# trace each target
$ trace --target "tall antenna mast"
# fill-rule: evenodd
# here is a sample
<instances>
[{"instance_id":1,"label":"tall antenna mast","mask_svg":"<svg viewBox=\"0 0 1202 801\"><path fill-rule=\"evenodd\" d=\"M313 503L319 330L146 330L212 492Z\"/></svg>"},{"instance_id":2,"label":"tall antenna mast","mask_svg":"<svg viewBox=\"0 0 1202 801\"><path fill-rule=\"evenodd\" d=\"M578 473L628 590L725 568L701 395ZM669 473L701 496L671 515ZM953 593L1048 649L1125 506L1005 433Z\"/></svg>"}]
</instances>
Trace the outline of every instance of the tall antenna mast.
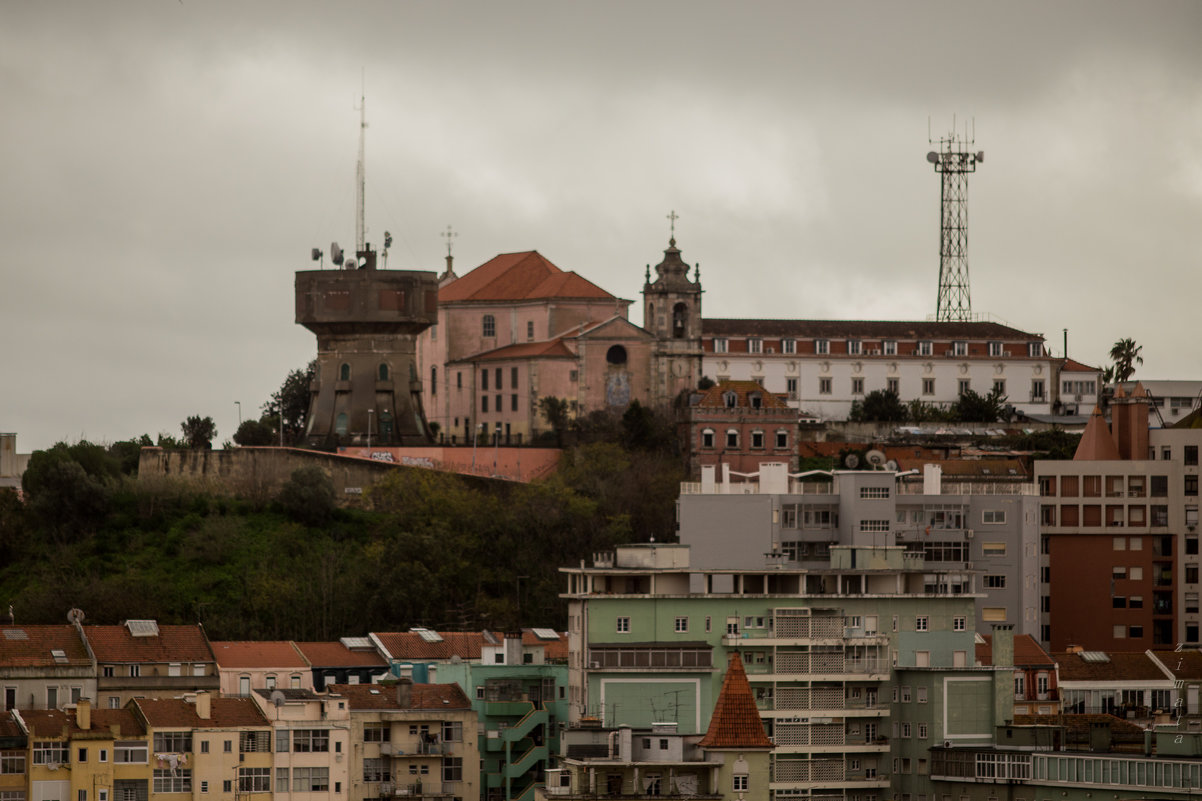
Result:
<instances>
[{"instance_id":1,"label":"tall antenna mast","mask_svg":"<svg viewBox=\"0 0 1202 801\"><path fill-rule=\"evenodd\" d=\"M975 134L970 136L967 126L964 137L957 135L953 121L953 132L938 141L939 150L929 152L926 157L942 177L941 186L940 268L936 315L936 321L969 321L973 319L970 297L968 263L968 174L975 172L977 164L983 162L983 150L973 153L968 149L975 143Z\"/></svg>"},{"instance_id":2,"label":"tall antenna mast","mask_svg":"<svg viewBox=\"0 0 1202 801\"><path fill-rule=\"evenodd\" d=\"M360 109L361 113L359 146L356 176L356 253L366 250L365 237L365 132L367 125L365 117L365 78L361 87Z\"/></svg>"}]
</instances>

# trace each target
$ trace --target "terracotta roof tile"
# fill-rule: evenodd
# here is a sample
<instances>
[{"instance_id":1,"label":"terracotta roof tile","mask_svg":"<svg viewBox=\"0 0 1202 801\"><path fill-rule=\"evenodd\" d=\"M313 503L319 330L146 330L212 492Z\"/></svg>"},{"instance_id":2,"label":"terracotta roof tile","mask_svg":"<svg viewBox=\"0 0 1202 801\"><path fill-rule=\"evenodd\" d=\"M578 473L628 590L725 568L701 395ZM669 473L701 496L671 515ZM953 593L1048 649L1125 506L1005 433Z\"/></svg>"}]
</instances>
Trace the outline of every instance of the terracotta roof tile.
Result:
<instances>
[{"instance_id":1,"label":"terracotta roof tile","mask_svg":"<svg viewBox=\"0 0 1202 801\"><path fill-rule=\"evenodd\" d=\"M209 643L218 664L224 668L306 668L310 666L291 641L222 641Z\"/></svg>"},{"instance_id":2,"label":"terracotta roof tile","mask_svg":"<svg viewBox=\"0 0 1202 801\"><path fill-rule=\"evenodd\" d=\"M68 737L83 731L76 724L76 713L71 710L41 710L22 710L20 714L29 728L32 735L40 737L62 737L65 730ZM116 729L121 737L145 735L145 729L130 709L94 709L91 712L90 732L107 732Z\"/></svg>"},{"instance_id":3,"label":"terracotta roof tile","mask_svg":"<svg viewBox=\"0 0 1202 801\"><path fill-rule=\"evenodd\" d=\"M1054 658L1058 666L1061 683L1076 681L1168 681L1169 678L1154 660L1145 653L1106 652L1109 661L1097 662L1088 662L1078 654L1072 653L1056 654Z\"/></svg>"},{"instance_id":4,"label":"terracotta roof tile","mask_svg":"<svg viewBox=\"0 0 1202 801\"><path fill-rule=\"evenodd\" d=\"M702 747L712 749L731 748L772 748L773 744L766 734L748 681L739 654L734 652L731 656L721 690L712 715L707 733L697 744Z\"/></svg>"},{"instance_id":5,"label":"terracotta roof tile","mask_svg":"<svg viewBox=\"0 0 1202 801\"><path fill-rule=\"evenodd\" d=\"M10 713L0 713L0 738L16 738L25 736L20 727Z\"/></svg>"},{"instance_id":6,"label":"terracotta roof tile","mask_svg":"<svg viewBox=\"0 0 1202 801\"><path fill-rule=\"evenodd\" d=\"M0 665L8 667L38 667L91 666L91 660L83 642L73 625L58 625L0 626ZM52 654L53 650L63 650L66 662L57 661Z\"/></svg>"},{"instance_id":7,"label":"terracotta roof tile","mask_svg":"<svg viewBox=\"0 0 1202 801\"><path fill-rule=\"evenodd\" d=\"M375 650L355 650L348 648L340 642L296 642L295 646L314 668L329 667L386 667L387 663Z\"/></svg>"},{"instance_id":8,"label":"terracotta roof tile","mask_svg":"<svg viewBox=\"0 0 1202 801\"><path fill-rule=\"evenodd\" d=\"M748 397L753 393L759 393L763 409L771 410L775 409L788 413L793 411L781 396L767 391L758 382L746 380L731 380L720 382L706 390L694 406L701 408L727 408L724 397L727 392L734 392L736 396L736 408L746 409L752 407Z\"/></svg>"},{"instance_id":9,"label":"terracotta roof tile","mask_svg":"<svg viewBox=\"0 0 1202 801\"><path fill-rule=\"evenodd\" d=\"M1076 461L1091 460L1089 461L1104 460L1109 461L1122 459L1117 444L1104 418L1100 407L1096 405L1090 416L1073 457Z\"/></svg>"},{"instance_id":10,"label":"terracotta roof tile","mask_svg":"<svg viewBox=\"0 0 1202 801\"><path fill-rule=\"evenodd\" d=\"M528 358L557 358L574 359L578 356L568 348L562 337L540 342L514 344L469 356L452 363L487 361L493 361Z\"/></svg>"},{"instance_id":11,"label":"terracotta roof tile","mask_svg":"<svg viewBox=\"0 0 1202 801\"><path fill-rule=\"evenodd\" d=\"M158 663L181 662L196 663L213 662L214 658L202 628L198 625L159 625L157 636L133 637L126 625L93 625L84 627L85 634L99 663Z\"/></svg>"},{"instance_id":12,"label":"terracotta roof tile","mask_svg":"<svg viewBox=\"0 0 1202 801\"><path fill-rule=\"evenodd\" d=\"M471 703L458 684L411 684L410 689L410 703L408 707L401 707L397 699L397 685L362 685L337 684L327 686L328 692L346 697L352 709L400 709L404 708L433 710L440 709L470 709Z\"/></svg>"},{"instance_id":13,"label":"terracotta roof tile","mask_svg":"<svg viewBox=\"0 0 1202 801\"><path fill-rule=\"evenodd\" d=\"M150 727L157 728L178 728L199 727L204 728L227 727L254 727L271 725L254 701L249 698L210 697L210 718L202 719L196 714L196 706L181 699L136 699L132 702L137 705Z\"/></svg>"},{"instance_id":14,"label":"terracotta roof tile","mask_svg":"<svg viewBox=\"0 0 1202 801\"><path fill-rule=\"evenodd\" d=\"M1070 358L1065 358L1062 363L1061 368L1061 372L1102 372L1099 368L1089 366L1079 362Z\"/></svg>"},{"instance_id":15,"label":"terracotta roof tile","mask_svg":"<svg viewBox=\"0 0 1202 801\"><path fill-rule=\"evenodd\" d=\"M1092 714L1067 714L1055 717L1056 725L1061 725L1081 738L1088 736L1093 723L1105 723L1110 727L1114 743L1143 743L1145 730L1139 725L1112 715ZM1014 723L1018 725L1048 725L1048 716L1028 715L1015 715Z\"/></svg>"},{"instance_id":16,"label":"terracotta roof tile","mask_svg":"<svg viewBox=\"0 0 1202 801\"><path fill-rule=\"evenodd\" d=\"M728 336L751 335L829 339L852 338L884 338L902 340L946 340L961 339L1020 340L1024 342L1042 340L1041 336L992 322L881 321L849 320L745 319L716 318L702 318L703 336Z\"/></svg>"},{"instance_id":17,"label":"terracotta roof tile","mask_svg":"<svg viewBox=\"0 0 1202 801\"><path fill-rule=\"evenodd\" d=\"M1193 680L1202 679L1202 653L1197 650L1182 650L1180 651L1157 651L1153 652L1154 657L1176 678Z\"/></svg>"},{"instance_id":18,"label":"terracotta roof tile","mask_svg":"<svg viewBox=\"0 0 1202 801\"><path fill-rule=\"evenodd\" d=\"M499 255L439 289L439 302L484 301L499 301L544 298L571 298L608 299L614 296L573 272L564 272L536 251Z\"/></svg>"},{"instance_id":19,"label":"terracotta roof tile","mask_svg":"<svg viewBox=\"0 0 1202 801\"><path fill-rule=\"evenodd\" d=\"M1014 639L1014 663L1016 667L1045 667L1054 668L1056 663L1030 634L1015 634ZM982 665L992 665L992 635L983 635L984 643L976 645L976 661Z\"/></svg>"}]
</instances>

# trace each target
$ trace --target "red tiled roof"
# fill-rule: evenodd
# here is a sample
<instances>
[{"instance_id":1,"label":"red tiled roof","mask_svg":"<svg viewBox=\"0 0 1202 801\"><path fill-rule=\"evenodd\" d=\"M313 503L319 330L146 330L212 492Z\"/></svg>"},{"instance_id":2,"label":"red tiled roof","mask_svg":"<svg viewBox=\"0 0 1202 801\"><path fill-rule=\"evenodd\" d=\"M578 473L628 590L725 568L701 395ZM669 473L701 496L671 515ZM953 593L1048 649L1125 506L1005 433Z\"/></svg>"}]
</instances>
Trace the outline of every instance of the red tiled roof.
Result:
<instances>
[{"instance_id":1,"label":"red tiled roof","mask_svg":"<svg viewBox=\"0 0 1202 801\"><path fill-rule=\"evenodd\" d=\"M137 699L133 701L141 711L149 726L157 728L216 727L245 727L268 726L269 722L252 698L239 698L210 696L210 717L202 720L196 713L196 706L181 699Z\"/></svg>"},{"instance_id":2,"label":"red tiled roof","mask_svg":"<svg viewBox=\"0 0 1202 801\"><path fill-rule=\"evenodd\" d=\"M65 733L70 736L82 731L76 724L76 713L70 710L22 710L20 714L25 721L32 735L42 737L62 737ZM115 729L122 737L146 734L145 730L138 718L128 709L93 709L91 713L90 731L110 732Z\"/></svg>"},{"instance_id":3,"label":"red tiled roof","mask_svg":"<svg viewBox=\"0 0 1202 801\"><path fill-rule=\"evenodd\" d=\"M353 650L338 642L296 642L295 646L313 667L386 667L387 663L375 650Z\"/></svg>"},{"instance_id":4,"label":"red tiled roof","mask_svg":"<svg viewBox=\"0 0 1202 801\"><path fill-rule=\"evenodd\" d=\"M198 625L158 625L158 636L133 637L125 625L93 625L84 627L85 634L99 663L126 663L213 662L214 658L202 628Z\"/></svg>"},{"instance_id":5,"label":"red tiled roof","mask_svg":"<svg viewBox=\"0 0 1202 801\"><path fill-rule=\"evenodd\" d=\"M1102 372L1099 368L1089 366L1069 358L1067 358L1062 361L1061 372Z\"/></svg>"},{"instance_id":6,"label":"red tiled roof","mask_svg":"<svg viewBox=\"0 0 1202 801\"><path fill-rule=\"evenodd\" d=\"M91 660L83 642L73 625L57 625L0 626L0 665L7 667L37 667L90 666ZM51 650L63 650L67 662L55 661Z\"/></svg>"},{"instance_id":7,"label":"red tiled roof","mask_svg":"<svg viewBox=\"0 0 1202 801\"><path fill-rule=\"evenodd\" d=\"M210 643L214 655L219 666L226 668L290 668L297 667L306 668L310 666L291 641L222 641Z\"/></svg>"},{"instance_id":8,"label":"red tiled roof","mask_svg":"<svg viewBox=\"0 0 1202 801\"><path fill-rule=\"evenodd\" d=\"M1055 662L1030 634L1015 634L1014 639L1014 666L1019 667L1055 667ZM983 635L984 643L976 645L975 650L976 661L980 664L986 666L992 665L992 635Z\"/></svg>"},{"instance_id":9,"label":"red tiled roof","mask_svg":"<svg viewBox=\"0 0 1202 801\"><path fill-rule=\"evenodd\" d=\"M437 642L428 642L417 632L400 632L374 633L394 660L445 660L455 656L465 659L480 659L483 646L494 644L487 641L483 632L436 632L441 639ZM558 658L567 659L567 646L566 635L561 635L555 640L542 640L532 631L522 631L523 646L544 645L544 657L549 659ZM491 633L499 646L503 641L504 633Z\"/></svg>"},{"instance_id":10,"label":"red tiled roof","mask_svg":"<svg viewBox=\"0 0 1202 801\"><path fill-rule=\"evenodd\" d=\"M779 396L766 390L758 382L747 380L729 380L720 382L706 390L694 406L702 408L727 408L723 396L728 392L734 392L736 396L736 407L745 409L752 407L747 397L752 393L760 393L763 409L779 409L787 412L792 411L786 402Z\"/></svg>"},{"instance_id":11,"label":"red tiled roof","mask_svg":"<svg viewBox=\"0 0 1202 801\"><path fill-rule=\"evenodd\" d=\"M851 338L883 338L903 340L950 340L957 339L1038 341L1043 337L993 322L820 320L702 318L703 336L732 336L749 335L828 339Z\"/></svg>"},{"instance_id":12,"label":"red tiled roof","mask_svg":"<svg viewBox=\"0 0 1202 801\"><path fill-rule=\"evenodd\" d=\"M1114 438L1104 418L1100 407L1096 405L1090 416L1073 457L1076 461L1120 460L1121 456Z\"/></svg>"},{"instance_id":13,"label":"red tiled roof","mask_svg":"<svg viewBox=\"0 0 1202 801\"><path fill-rule=\"evenodd\" d=\"M943 476L948 478L969 477L990 479L995 478L1006 478L1014 480L1028 476L1027 468L1020 459L998 458L968 459L907 458L903 457L896 460L901 470L921 469L927 464L940 466Z\"/></svg>"},{"instance_id":14,"label":"red tiled roof","mask_svg":"<svg viewBox=\"0 0 1202 801\"><path fill-rule=\"evenodd\" d=\"M470 709L471 703L458 684L449 684L411 684L410 689L410 705L404 708L435 710L440 709ZM397 699L397 685L362 685L336 684L327 686L328 692L347 697L351 709L402 709Z\"/></svg>"},{"instance_id":15,"label":"red tiled roof","mask_svg":"<svg viewBox=\"0 0 1202 801\"><path fill-rule=\"evenodd\" d=\"M25 736L21 729L17 724L11 713L4 713L0 715L0 738L16 738Z\"/></svg>"},{"instance_id":16,"label":"red tiled roof","mask_svg":"<svg viewBox=\"0 0 1202 801\"><path fill-rule=\"evenodd\" d=\"M1108 661L1100 662L1087 662L1078 654L1072 653L1056 654L1054 658L1058 666L1061 684L1074 681L1168 681L1169 678L1153 659L1145 653L1107 652Z\"/></svg>"},{"instance_id":17,"label":"red tiled roof","mask_svg":"<svg viewBox=\"0 0 1202 801\"><path fill-rule=\"evenodd\" d=\"M506 301L541 298L571 298L608 299L614 296L573 272L564 272L536 251L499 255L439 289L439 302L476 301Z\"/></svg>"},{"instance_id":18,"label":"red tiled roof","mask_svg":"<svg viewBox=\"0 0 1202 801\"><path fill-rule=\"evenodd\" d=\"M772 748L773 744L766 734L739 654L734 652L731 656L721 690L712 715L706 735L698 742L699 746L712 749L735 748Z\"/></svg>"},{"instance_id":19,"label":"red tiled roof","mask_svg":"<svg viewBox=\"0 0 1202 801\"><path fill-rule=\"evenodd\" d=\"M556 339L539 342L513 344L460 359L459 362L494 361L513 359L534 358L561 358L574 359L578 356L568 348L561 337Z\"/></svg>"},{"instance_id":20,"label":"red tiled roof","mask_svg":"<svg viewBox=\"0 0 1202 801\"><path fill-rule=\"evenodd\" d=\"M1158 661L1178 679L1197 679L1202 678L1202 653L1197 650L1183 650L1179 651L1156 651L1152 653Z\"/></svg>"}]
</instances>

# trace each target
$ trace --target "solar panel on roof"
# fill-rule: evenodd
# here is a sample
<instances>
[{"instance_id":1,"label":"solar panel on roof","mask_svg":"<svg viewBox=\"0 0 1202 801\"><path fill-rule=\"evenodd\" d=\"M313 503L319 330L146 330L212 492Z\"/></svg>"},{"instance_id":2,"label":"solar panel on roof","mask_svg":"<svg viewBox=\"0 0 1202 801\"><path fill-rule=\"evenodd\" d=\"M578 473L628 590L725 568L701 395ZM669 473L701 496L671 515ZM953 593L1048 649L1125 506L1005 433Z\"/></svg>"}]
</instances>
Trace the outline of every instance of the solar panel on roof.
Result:
<instances>
[{"instance_id":1,"label":"solar panel on roof","mask_svg":"<svg viewBox=\"0 0 1202 801\"><path fill-rule=\"evenodd\" d=\"M358 649L373 648L371 640L366 637L344 637L340 639L341 644L348 649Z\"/></svg>"},{"instance_id":2,"label":"solar panel on roof","mask_svg":"<svg viewBox=\"0 0 1202 801\"><path fill-rule=\"evenodd\" d=\"M131 636L136 637L154 637L159 635L159 629L155 620L127 620L125 624L129 631Z\"/></svg>"},{"instance_id":3,"label":"solar panel on roof","mask_svg":"<svg viewBox=\"0 0 1202 801\"><path fill-rule=\"evenodd\" d=\"M1083 651L1079 654L1083 661L1090 663L1106 663L1110 662L1109 656L1105 652L1095 651Z\"/></svg>"},{"instance_id":4,"label":"solar panel on roof","mask_svg":"<svg viewBox=\"0 0 1202 801\"><path fill-rule=\"evenodd\" d=\"M21 629L4 629L3 633L6 639L11 640L28 640L28 636L27 632Z\"/></svg>"},{"instance_id":5,"label":"solar panel on roof","mask_svg":"<svg viewBox=\"0 0 1202 801\"><path fill-rule=\"evenodd\" d=\"M55 662L62 664L68 661L64 650L58 649L52 649L51 654Z\"/></svg>"},{"instance_id":6,"label":"solar panel on roof","mask_svg":"<svg viewBox=\"0 0 1202 801\"><path fill-rule=\"evenodd\" d=\"M438 632L427 629L421 629L417 632L423 641L431 643L441 642L444 640Z\"/></svg>"},{"instance_id":7,"label":"solar panel on roof","mask_svg":"<svg viewBox=\"0 0 1202 801\"><path fill-rule=\"evenodd\" d=\"M532 630L536 637L542 640L557 640L560 638L554 629L546 628L533 628Z\"/></svg>"}]
</instances>

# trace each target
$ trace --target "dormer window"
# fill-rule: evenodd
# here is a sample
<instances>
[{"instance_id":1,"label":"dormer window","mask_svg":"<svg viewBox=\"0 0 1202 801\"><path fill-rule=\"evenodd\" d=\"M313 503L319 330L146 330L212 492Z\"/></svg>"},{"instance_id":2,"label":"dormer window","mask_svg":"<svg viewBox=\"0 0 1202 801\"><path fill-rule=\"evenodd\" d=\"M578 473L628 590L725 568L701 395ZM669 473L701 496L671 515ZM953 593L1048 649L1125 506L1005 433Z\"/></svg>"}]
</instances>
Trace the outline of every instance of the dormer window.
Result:
<instances>
[{"instance_id":1,"label":"dormer window","mask_svg":"<svg viewBox=\"0 0 1202 801\"><path fill-rule=\"evenodd\" d=\"M1043 343L1039 342L1030 342L1028 345L1028 357L1040 357L1044 355Z\"/></svg>"},{"instance_id":2,"label":"dormer window","mask_svg":"<svg viewBox=\"0 0 1202 801\"><path fill-rule=\"evenodd\" d=\"M781 349L783 354L796 354L796 339L783 339L781 342Z\"/></svg>"},{"instance_id":3,"label":"dormer window","mask_svg":"<svg viewBox=\"0 0 1202 801\"><path fill-rule=\"evenodd\" d=\"M988 343L989 353L990 357L998 357L1003 356L1003 343L999 341L991 341Z\"/></svg>"},{"instance_id":4,"label":"dormer window","mask_svg":"<svg viewBox=\"0 0 1202 801\"><path fill-rule=\"evenodd\" d=\"M919 341L917 349L918 355L925 356L931 356L933 349L933 345L931 341Z\"/></svg>"},{"instance_id":5,"label":"dormer window","mask_svg":"<svg viewBox=\"0 0 1202 801\"><path fill-rule=\"evenodd\" d=\"M756 391L748 395L749 404L751 408L757 409L762 407L762 395Z\"/></svg>"},{"instance_id":6,"label":"dormer window","mask_svg":"<svg viewBox=\"0 0 1202 801\"><path fill-rule=\"evenodd\" d=\"M850 355L860 355L862 352L862 342L857 339L849 339L847 342L847 353Z\"/></svg>"},{"instance_id":7,"label":"dormer window","mask_svg":"<svg viewBox=\"0 0 1202 801\"><path fill-rule=\"evenodd\" d=\"M968 343L965 341L953 341L953 353L957 356L964 356L968 354Z\"/></svg>"},{"instance_id":8,"label":"dormer window","mask_svg":"<svg viewBox=\"0 0 1202 801\"><path fill-rule=\"evenodd\" d=\"M763 352L763 339L753 338L748 340L748 353L759 354Z\"/></svg>"},{"instance_id":9,"label":"dormer window","mask_svg":"<svg viewBox=\"0 0 1202 801\"><path fill-rule=\"evenodd\" d=\"M824 339L818 339L814 341L815 347L815 353L819 355L824 355L829 354L829 341Z\"/></svg>"},{"instance_id":10,"label":"dormer window","mask_svg":"<svg viewBox=\"0 0 1202 801\"><path fill-rule=\"evenodd\" d=\"M735 408L737 404L737 394L732 391L728 391L723 394L723 403L726 408Z\"/></svg>"},{"instance_id":11,"label":"dormer window","mask_svg":"<svg viewBox=\"0 0 1202 801\"><path fill-rule=\"evenodd\" d=\"M726 338L715 338L713 341L713 349L715 353L726 353L728 350L728 342Z\"/></svg>"}]
</instances>

